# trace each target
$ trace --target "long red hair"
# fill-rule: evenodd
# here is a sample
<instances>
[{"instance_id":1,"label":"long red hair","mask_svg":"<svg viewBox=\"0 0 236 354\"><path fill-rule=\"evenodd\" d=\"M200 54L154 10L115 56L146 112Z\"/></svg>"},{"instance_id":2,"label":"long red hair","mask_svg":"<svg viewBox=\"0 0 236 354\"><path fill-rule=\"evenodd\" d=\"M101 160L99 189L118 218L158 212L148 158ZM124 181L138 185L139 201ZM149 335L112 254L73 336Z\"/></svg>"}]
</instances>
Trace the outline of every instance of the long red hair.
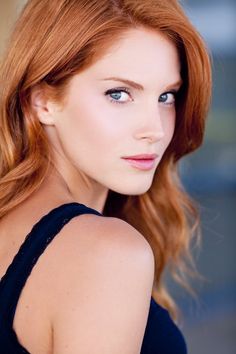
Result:
<instances>
[{"instance_id":1,"label":"long red hair","mask_svg":"<svg viewBox=\"0 0 236 354\"><path fill-rule=\"evenodd\" d=\"M155 174L151 188L141 196L128 196L110 191L104 209L104 215L122 218L142 233L152 247L155 258L155 275L152 296L175 317L176 307L163 282L164 270L168 264L174 278L186 286L186 274L194 272L194 264L190 251L191 240L196 233L199 220L196 206L184 190L178 177L177 163L180 158L198 148L202 143L206 118L211 94L211 70L209 54L201 37L189 21L178 2L173 0L28 0L16 24L10 40L10 44L2 65L0 79L0 217L23 201L38 188L46 177L52 162L50 146L43 128L33 111L30 102L31 91L37 85L42 85L56 101L61 102L65 96L67 86L73 75L88 67L96 60L129 29L142 26L160 32L172 40L178 50L181 61L183 85L178 95L176 111L176 125L173 138L165 153Z\"/></svg>"}]
</instances>

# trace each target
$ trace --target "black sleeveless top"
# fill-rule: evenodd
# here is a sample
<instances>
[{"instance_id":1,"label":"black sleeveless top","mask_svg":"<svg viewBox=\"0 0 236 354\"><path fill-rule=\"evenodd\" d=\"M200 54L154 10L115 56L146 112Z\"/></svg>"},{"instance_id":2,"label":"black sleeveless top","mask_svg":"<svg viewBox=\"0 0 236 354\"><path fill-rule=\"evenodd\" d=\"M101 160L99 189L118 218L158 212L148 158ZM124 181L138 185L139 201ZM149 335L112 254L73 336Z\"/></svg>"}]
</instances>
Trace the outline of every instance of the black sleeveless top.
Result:
<instances>
[{"instance_id":1,"label":"black sleeveless top","mask_svg":"<svg viewBox=\"0 0 236 354\"><path fill-rule=\"evenodd\" d=\"M78 215L89 213L104 216L97 211L82 204L76 202L64 204L52 210L46 215L41 218L33 227L31 231L26 237L18 252L2 278L0 282L0 354L30 354L20 343L13 328L13 321L16 308L19 297L27 279L38 259L48 245L70 219ZM151 296L148 318L140 354L186 354L187 352L185 341L180 331L171 319L167 311L154 301Z\"/></svg>"}]
</instances>

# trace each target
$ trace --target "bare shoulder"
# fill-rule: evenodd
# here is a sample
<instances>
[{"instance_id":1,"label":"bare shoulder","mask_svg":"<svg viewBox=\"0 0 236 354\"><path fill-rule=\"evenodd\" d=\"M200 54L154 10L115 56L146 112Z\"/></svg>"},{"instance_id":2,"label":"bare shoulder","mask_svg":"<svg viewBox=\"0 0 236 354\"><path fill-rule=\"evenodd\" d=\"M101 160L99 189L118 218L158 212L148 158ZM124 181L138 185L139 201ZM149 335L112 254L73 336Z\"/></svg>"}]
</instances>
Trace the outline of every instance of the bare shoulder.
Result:
<instances>
[{"instance_id":1,"label":"bare shoulder","mask_svg":"<svg viewBox=\"0 0 236 354\"><path fill-rule=\"evenodd\" d=\"M131 354L140 352L143 337L147 320L154 275L154 257L150 246L143 236L133 227L121 219L108 217L102 217L88 214L72 219L63 229L58 247L61 248L60 257L56 256L52 290L54 302L51 307L51 318L54 336L54 353L59 354L69 353L112 354L124 353Z\"/></svg>"}]
</instances>

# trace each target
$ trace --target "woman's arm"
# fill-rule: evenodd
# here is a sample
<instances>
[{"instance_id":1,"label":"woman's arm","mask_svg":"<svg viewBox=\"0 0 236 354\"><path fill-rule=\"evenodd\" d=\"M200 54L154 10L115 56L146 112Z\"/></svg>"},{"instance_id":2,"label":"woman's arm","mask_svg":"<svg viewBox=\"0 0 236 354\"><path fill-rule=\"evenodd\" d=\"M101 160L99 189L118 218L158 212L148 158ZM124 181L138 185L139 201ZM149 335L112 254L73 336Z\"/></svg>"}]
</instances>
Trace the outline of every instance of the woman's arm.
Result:
<instances>
[{"instance_id":1,"label":"woman's arm","mask_svg":"<svg viewBox=\"0 0 236 354\"><path fill-rule=\"evenodd\" d=\"M127 223L117 218L101 218L90 216L90 222L83 226L80 218L77 218L65 228L64 240L71 240L65 242L64 257L63 261L58 264L58 271L53 288L55 299L52 316L53 330L53 354L136 354L140 353L143 338L147 320L154 275L154 258L149 244L139 232Z\"/></svg>"}]
</instances>

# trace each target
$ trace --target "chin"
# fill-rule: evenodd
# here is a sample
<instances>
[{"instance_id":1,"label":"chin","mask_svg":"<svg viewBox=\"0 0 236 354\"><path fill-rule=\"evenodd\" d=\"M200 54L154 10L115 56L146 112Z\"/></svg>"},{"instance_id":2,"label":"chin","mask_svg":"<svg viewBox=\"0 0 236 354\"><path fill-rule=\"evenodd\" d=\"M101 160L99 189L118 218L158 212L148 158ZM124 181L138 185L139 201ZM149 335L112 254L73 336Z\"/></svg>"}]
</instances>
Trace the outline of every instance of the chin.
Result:
<instances>
[{"instance_id":1,"label":"chin","mask_svg":"<svg viewBox=\"0 0 236 354\"><path fill-rule=\"evenodd\" d=\"M123 185L119 187L118 186L115 188L109 188L112 190L120 194L134 196L141 195L145 193L150 189L151 185L151 183L147 184L143 183L143 184L134 183L131 185L130 185L124 181Z\"/></svg>"}]
</instances>

